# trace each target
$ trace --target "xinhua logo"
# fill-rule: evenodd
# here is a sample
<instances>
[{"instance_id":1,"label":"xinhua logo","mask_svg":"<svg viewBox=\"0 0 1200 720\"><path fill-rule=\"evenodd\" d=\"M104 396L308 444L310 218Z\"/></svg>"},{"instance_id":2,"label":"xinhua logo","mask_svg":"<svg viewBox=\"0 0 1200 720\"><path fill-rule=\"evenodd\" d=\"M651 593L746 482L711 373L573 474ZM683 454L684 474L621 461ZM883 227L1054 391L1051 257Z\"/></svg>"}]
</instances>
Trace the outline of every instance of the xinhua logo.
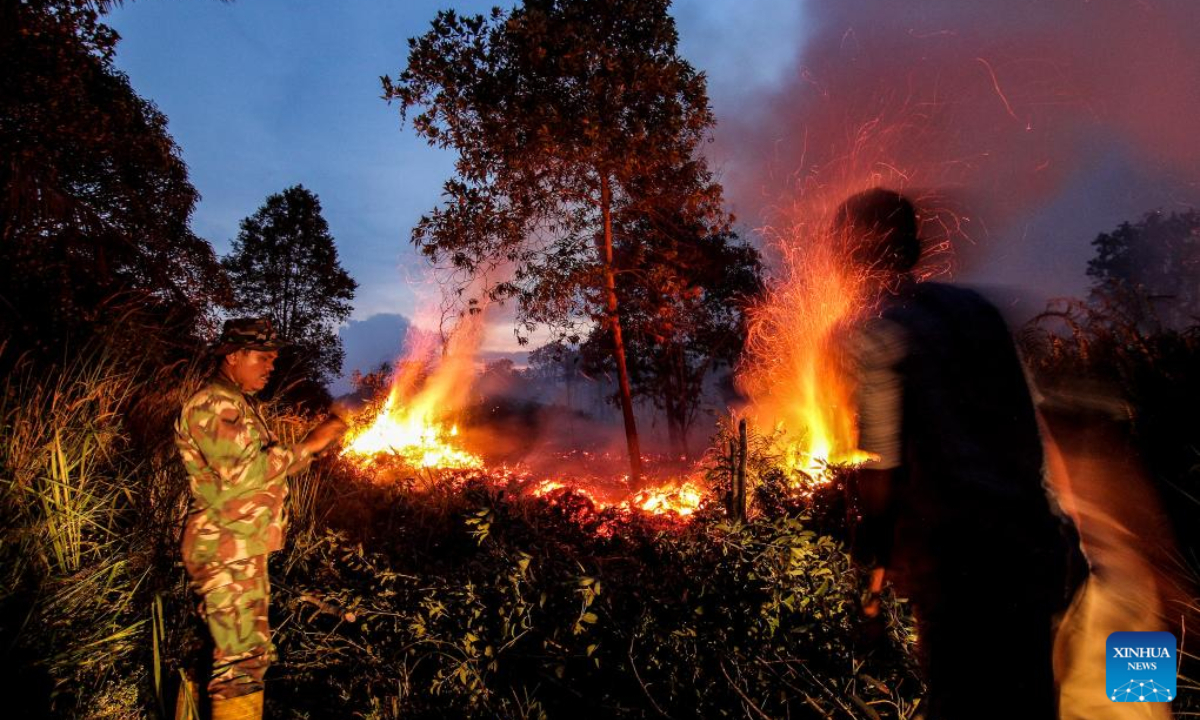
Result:
<instances>
[{"instance_id":1,"label":"xinhua logo","mask_svg":"<svg viewBox=\"0 0 1200 720\"><path fill-rule=\"evenodd\" d=\"M1168 632L1115 632L1109 635L1106 645L1106 689L1109 700L1119 702L1169 702L1176 696L1177 662L1177 646L1174 636Z\"/></svg>"}]
</instances>

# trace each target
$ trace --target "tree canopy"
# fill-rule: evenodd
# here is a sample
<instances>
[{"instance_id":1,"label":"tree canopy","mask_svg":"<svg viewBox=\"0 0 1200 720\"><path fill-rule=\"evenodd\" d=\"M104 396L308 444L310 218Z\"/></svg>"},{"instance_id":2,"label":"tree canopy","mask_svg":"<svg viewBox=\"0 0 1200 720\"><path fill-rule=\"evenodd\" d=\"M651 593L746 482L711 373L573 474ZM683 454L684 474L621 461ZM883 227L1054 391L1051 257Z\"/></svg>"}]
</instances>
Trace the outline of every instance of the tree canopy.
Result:
<instances>
[{"instance_id":1,"label":"tree canopy","mask_svg":"<svg viewBox=\"0 0 1200 720\"><path fill-rule=\"evenodd\" d=\"M139 307L184 313L188 327L228 299L228 289L211 245L190 230L190 219L198 197L162 114L152 103L138 96L113 64L118 35L100 21L104 3L81 0L30 0L2 4L0 19L0 133L0 300L0 321L13 336L51 346L98 321L123 301L135 300Z\"/></svg>"},{"instance_id":2,"label":"tree canopy","mask_svg":"<svg viewBox=\"0 0 1200 720\"><path fill-rule=\"evenodd\" d=\"M1087 273L1093 280L1093 299L1116 305L1131 321L1160 323L1176 330L1200 324L1200 212L1191 210L1181 213L1151 212L1135 223L1125 222L1109 233L1102 233L1092 242L1097 255L1089 261Z\"/></svg>"},{"instance_id":3,"label":"tree canopy","mask_svg":"<svg viewBox=\"0 0 1200 720\"><path fill-rule=\"evenodd\" d=\"M619 213L637 208L636 216L678 212L677 205L655 207L654 202L679 197L662 192L663 184L688 173L705 174L696 149L713 122L703 77L677 54L677 34L665 0L530 0L506 13L496 8L488 17L439 12L427 34L411 40L408 67L395 82L383 77L385 97L398 102L418 133L434 145L457 151L456 176L444 183L445 202L419 221L412 240L430 259L478 279L502 268L511 275L490 285L492 298L517 300L518 318L527 328L548 325L570 338L597 321L606 326L618 375L632 474L638 476L640 459L620 318L618 288L637 279L620 265L622 239L635 228L620 226ZM710 203L715 185L687 181L682 186L704 191L686 201L698 207Z\"/></svg>"},{"instance_id":4,"label":"tree canopy","mask_svg":"<svg viewBox=\"0 0 1200 720\"><path fill-rule=\"evenodd\" d=\"M242 313L269 316L284 339L294 344L295 355L316 380L327 383L339 375L345 353L336 327L349 317L357 284L341 266L334 240L322 215L318 196L298 184L270 197L254 214L244 219L230 254L222 260L234 287L236 310Z\"/></svg>"}]
</instances>

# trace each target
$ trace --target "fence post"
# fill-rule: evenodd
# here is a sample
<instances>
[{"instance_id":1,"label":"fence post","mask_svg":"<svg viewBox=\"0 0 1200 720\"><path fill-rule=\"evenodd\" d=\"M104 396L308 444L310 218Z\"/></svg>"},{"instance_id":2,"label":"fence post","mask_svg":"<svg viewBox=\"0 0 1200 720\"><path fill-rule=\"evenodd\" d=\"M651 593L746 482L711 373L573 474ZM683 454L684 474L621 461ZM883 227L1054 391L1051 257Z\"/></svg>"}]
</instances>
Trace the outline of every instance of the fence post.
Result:
<instances>
[{"instance_id":1,"label":"fence post","mask_svg":"<svg viewBox=\"0 0 1200 720\"><path fill-rule=\"evenodd\" d=\"M746 476L748 453L748 437L747 422L744 418L739 421L739 449L736 476L736 488L735 492L736 502L736 516L739 521L744 521L746 517L747 500L746 495Z\"/></svg>"}]
</instances>

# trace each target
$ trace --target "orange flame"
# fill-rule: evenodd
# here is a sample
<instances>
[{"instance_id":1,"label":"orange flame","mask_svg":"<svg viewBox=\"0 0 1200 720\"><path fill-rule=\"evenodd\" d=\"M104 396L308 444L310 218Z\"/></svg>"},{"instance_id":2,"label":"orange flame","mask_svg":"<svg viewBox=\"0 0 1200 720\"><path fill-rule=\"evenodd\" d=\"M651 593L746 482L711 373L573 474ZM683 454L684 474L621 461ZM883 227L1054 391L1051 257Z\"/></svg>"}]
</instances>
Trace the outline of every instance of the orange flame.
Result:
<instances>
[{"instance_id":1,"label":"orange flame","mask_svg":"<svg viewBox=\"0 0 1200 720\"><path fill-rule=\"evenodd\" d=\"M652 514L660 514L674 513L682 517L690 516L699 508L704 498L705 492L700 486L689 480L681 484L641 490L629 500L622 504L622 507L631 507Z\"/></svg>"},{"instance_id":2,"label":"orange flame","mask_svg":"<svg viewBox=\"0 0 1200 720\"><path fill-rule=\"evenodd\" d=\"M692 481L669 483L629 495L628 478L543 479L530 489L528 476L520 468L486 467L483 458L458 445L458 426L452 421L467 403L476 371L475 360L485 331L482 312L462 317L443 348L433 334L409 336L410 350L400 359L387 397L379 411L350 430L342 455L364 468L379 467L396 460L412 468L484 471L488 481L496 485L521 487L529 495L553 499L558 492L574 492L586 498L596 510L614 509L624 512L640 512L683 519L697 511L705 495L701 485ZM451 476L440 480L453 481Z\"/></svg>"},{"instance_id":3,"label":"orange flame","mask_svg":"<svg viewBox=\"0 0 1200 720\"><path fill-rule=\"evenodd\" d=\"M703 502L706 492L700 484L691 480L685 480L680 483L668 483L657 487L642 489L630 497L619 501L613 501L602 499L589 489L558 480L543 480L534 487L530 494L536 497L550 497L558 491L565 490L583 495L599 510L614 508L626 512L637 511L658 516L673 515L685 518L695 513Z\"/></svg>"},{"instance_id":4,"label":"orange flame","mask_svg":"<svg viewBox=\"0 0 1200 720\"><path fill-rule=\"evenodd\" d=\"M435 336L430 335L412 337L412 349L398 365L389 395L381 410L370 423L355 430L348 438L343 454L369 466L378 455L397 457L413 467L467 469L482 468L483 459L455 445L458 428L447 418L465 404L474 370L474 357L480 343L483 329L482 314L467 315L453 331L438 362L426 376L438 347Z\"/></svg>"},{"instance_id":5,"label":"orange flame","mask_svg":"<svg viewBox=\"0 0 1200 720\"><path fill-rule=\"evenodd\" d=\"M760 428L773 429L781 435L788 471L819 483L828 478L828 465L860 464L869 457L858 449L853 394L846 358L843 329L863 310L861 279L850 272L840 253L840 239L823 217L816 223L799 223L773 238L782 261L782 273L765 302L753 310L748 343L748 359L739 380L753 402L746 412Z\"/></svg>"}]
</instances>

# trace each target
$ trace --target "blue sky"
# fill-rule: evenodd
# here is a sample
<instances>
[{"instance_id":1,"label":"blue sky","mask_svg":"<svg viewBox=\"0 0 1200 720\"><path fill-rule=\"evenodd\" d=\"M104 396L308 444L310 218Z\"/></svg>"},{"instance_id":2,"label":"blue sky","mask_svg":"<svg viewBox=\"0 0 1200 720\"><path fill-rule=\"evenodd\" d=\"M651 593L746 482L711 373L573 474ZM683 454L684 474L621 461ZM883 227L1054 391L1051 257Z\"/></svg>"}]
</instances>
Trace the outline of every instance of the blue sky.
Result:
<instances>
[{"instance_id":1,"label":"blue sky","mask_svg":"<svg viewBox=\"0 0 1200 720\"><path fill-rule=\"evenodd\" d=\"M1200 203L1200 147L1193 120L1200 115L1200 44L1200 1L1092 2L1049 0L1018 6L986 0L679 0L673 4L683 56L708 75L710 95L718 123L707 153L748 236L803 187L843 188L811 170L821 162L848 157L846 147L879 112L902 125L921 116L921 131L867 137L872 163L861 176L904 187L928 183L964 205L969 234L958 278L1007 288L1034 311L1049 297L1084 293L1091 238L1155 208L1186 209ZM403 70L408 38L423 33L439 8L484 13L493 3L365 0L135 0L115 9L108 21L123 35L116 59L138 92L164 110L202 200L194 217L194 229L225 254L240 222L270 195L298 182L319 194L344 265L360 284L353 319L361 323L380 314L413 317L425 265L408 242L418 216L438 204L441 184L452 172L452 156L427 147L380 97L379 76ZM495 351L513 347L512 333L498 320L486 346Z\"/></svg>"},{"instance_id":2,"label":"blue sky","mask_svg":"<svg viewBox=\"0 0 1200 720\"><path fill-rule=\"evenodd\" d=\"M259 0L224 3L213 0L141 0L124 4L108 17L122 37L116 61L139 93L155 102L166 114L202 200L194 217L194 229L224 255L241 219L255 211L268 195L299 182L318 194L345 267L360 284L353 317L361 321L381 312L413 316L416 300L407 283L420 280L426 266L407 241L418 216L437 204L442 182L453 172L451 154L433 149L400 122L397 110L380 99L380 75L397 75L406 61L406 39L424 32L438 9L452 7L462 12L485 12L495 3L362 0ZM762 87L777 83L790 65L797 49L792 29L799 23L798 2L762 2L754 13L733 0L689 0L675 5L684 56L710 75L710 89L718 112ZM491 341L502 346L510 336L500 331Z\"/></svg>"}]
</instances>

